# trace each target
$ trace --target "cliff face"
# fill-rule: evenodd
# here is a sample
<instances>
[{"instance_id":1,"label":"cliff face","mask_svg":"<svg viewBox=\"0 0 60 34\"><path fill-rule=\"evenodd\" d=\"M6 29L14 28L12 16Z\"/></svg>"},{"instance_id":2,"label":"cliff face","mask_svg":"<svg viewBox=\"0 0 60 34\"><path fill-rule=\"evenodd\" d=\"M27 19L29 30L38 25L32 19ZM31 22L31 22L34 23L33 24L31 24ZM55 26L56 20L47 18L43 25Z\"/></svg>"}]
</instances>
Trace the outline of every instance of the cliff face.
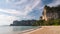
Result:
<instances>
[{"instance_id":1,"label":"cliff face","mask_svg":"<svg viewBox=\"0 0 60 34\"><path fill-rule=\"evenodd\" d=\"M56 19L60 18L60 5L56 7L53 7L45 6L42 14L42 20L48 21L46 20Z\"/></svg>"}]
</instances>

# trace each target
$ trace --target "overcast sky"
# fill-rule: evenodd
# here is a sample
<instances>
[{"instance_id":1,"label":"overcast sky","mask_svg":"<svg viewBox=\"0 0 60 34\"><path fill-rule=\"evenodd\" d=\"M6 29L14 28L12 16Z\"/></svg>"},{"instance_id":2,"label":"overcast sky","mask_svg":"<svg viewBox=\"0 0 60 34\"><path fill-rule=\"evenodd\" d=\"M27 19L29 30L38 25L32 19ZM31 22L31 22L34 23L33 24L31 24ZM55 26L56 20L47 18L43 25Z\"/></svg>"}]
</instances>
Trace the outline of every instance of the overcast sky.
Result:
<instances>
[{"instance_id":1,"label":"overcast sky","mask_svg":"<svg viewBox=\"0 0 60 34\"><path fill-rule=\"evenodd\" d=\"M39 18L42 14L43 9L44 5L55 6L59 5L60 4L60 0L0 0L0 25L7 25L11 24L14 20L28 20L35 19L39 19Z\"/></svg>"}]
</instances>

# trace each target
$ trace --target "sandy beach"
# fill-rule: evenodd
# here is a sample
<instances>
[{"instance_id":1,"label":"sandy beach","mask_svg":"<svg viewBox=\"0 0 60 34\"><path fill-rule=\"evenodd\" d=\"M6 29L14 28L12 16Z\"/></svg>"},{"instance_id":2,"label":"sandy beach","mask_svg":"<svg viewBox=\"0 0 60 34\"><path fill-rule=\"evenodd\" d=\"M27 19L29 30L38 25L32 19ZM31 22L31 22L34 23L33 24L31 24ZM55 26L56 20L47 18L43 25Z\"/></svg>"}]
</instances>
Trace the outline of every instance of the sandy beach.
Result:
<instances>
[{"instance_id":1,"label":"sandy beach","mask_svg":"<svg viewBox=\"0 0 60 34\"><path fill-rule=\"evenodd\" d=\"M24 34L60 34L60 26L42 26L42 27L32 31L23 33Z\"/></svg>"}]
</instances>

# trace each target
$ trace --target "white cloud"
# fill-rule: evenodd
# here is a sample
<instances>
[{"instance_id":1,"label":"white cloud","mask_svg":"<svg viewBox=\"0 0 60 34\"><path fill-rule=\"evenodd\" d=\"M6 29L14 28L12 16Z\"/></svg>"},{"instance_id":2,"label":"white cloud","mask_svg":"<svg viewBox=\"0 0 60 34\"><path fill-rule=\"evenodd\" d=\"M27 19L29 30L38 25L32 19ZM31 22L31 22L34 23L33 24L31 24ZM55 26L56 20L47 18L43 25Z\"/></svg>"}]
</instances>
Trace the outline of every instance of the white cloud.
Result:
<instances>
[{"instance_id":1,"label":"white cloud","mask_svg":"<svg viewBox=\"0 0 60 34\"><path fill-rule=\"evenodd\" d=\"M24 10L25 11L27 12L25 13L31 13L28 11L32 11L32 9L34 9L40 2L40 0L35 0L32 5L27 5Z\"/></svg>"},{"instance_id":2,"label":"white cloud","mask_svg":"<svg viewBox=\"0 0 60 34\"><path fill-rule=\"evenodd\" d=\"M30 16L30 15L28 16L28 15L33 9L35 9L35 7L38 7L39 4L40 4L41 0L29 0L29 1L28 0L21 0L22 1L14 2L15 0L12 1L12 0L6 0L7 3L10 4L12 7L9 7L9 5L8 5L9 8L4 8L2 9L0 8L0 12L8 13L12 15L14 15L14 16L11 16L10 15L8 16L3 14L3 15L0 15L0 23L2 23L0 24L1 25L1 24L10 24L11 22L19 18L15 16L20 16L20 18L19 19L22 20L23 17L24 19L33 19L34 18L35 19L35 16ZM17 10L17 9L21 9L21 6L24 7L21 12L21 10ZM17 6L18 4L19 6ZM13 8L12 10L11 8ZM19 7L19 8L16 7ZM19 5L20 4L20 5ZM22 4L22 5L21 5ZM17 9L16 9L17 8ZM40 9L40 8L39 9Z\"/></svg>"},{"instance_id":3,"label":"white cloud","mask_svg":"<svg viewBox=\"0 0 60 34\"><path fill-rule=\"evenodd\" d=\"M17 20L17 18L13 16L12 16L0 15L0 25L8 25L12 23L14 21L12 20Z\"/></svg>"},{"instance_id":4,"label":"white cloud","mask_svg":"<svg viewBox=\"0 0 60 34\"><path fill-rule=\"evenodd\" d=\"M31 3L25 4L23 5L27 5L23 7L25 8L21 11L10 9L0 9L0 11L1 11L12 14L16 15L20 16L18 15L24 15L22 16L28 15L28 12L29 14L32 10L33 9L39 4L40 4L41 0L35 0L30 4ZM22 0L18 2L17 1L14 5L13 3L13 6L18 7L15 5L20 4L27 3L29 1L27 0ZM7 2L11 2L11 0L6 0ZM31 1L32 1L33 0L31 0Z\"/></svg>"},{"instance_id":5,"label":"white cloud","mask_svg":"<svg viewBox=\"0 0 60 34\"><path fill-rule=\"evenodd\" d=\"M60 0L53 0L53 2L47 5L51 6L55 6L60 5Z\"/></svg>"},{"instance_id":6,"label":"white cloud","mask_svg":"<svg viewBox=\"0 0 60 34\"><path fill-rule=\"evenodd\" d=\"M35 19L35 16L30 16L28 15L23 17L24 20L28 20Z\"/></svg>"},{"instance_id":7,"label":"white cloud","mask_svg":"<svg viewBox=\"0 0 60 34\"><path fill-rule=\"evenodd\" d=\"M25 3L29 0L21 0L15 3L16 5Z\"/></svg>"},{"instance_id":8,"label":"white cloud","mask_svg":"<svg viewBox=\"0 0 60 34\"><path fill-rule=\"evenodd\" d=\"M25 12L21 12L16 10L6 9L0 9L0 12L8 13L14 15L14 16L8 15L8 16L4 14L0 14L0 25L6 25L9 24L7 25L11 24L14 20L22 20L22 18L25 20L30 19L34 19L36 17L34 16L27 16L29 15ZM16 17L17 16L22 16L20 18Z\"/></svg>"},{"instance_id":9,"label":"white cloud","mask_svg":"<svg viewBox=\"0 0 60 34\"><path fill-rule=\"evenodd\" d=\"M24 17L25 13L24 12L16 10L8 9L0 9L0 12L4 12L7 13L18 16L23 15Z\"/></svg>"},{"instance_id":10,"label":"white cloud","mask_svg":"<svg viewBox=\"0 0 60 34\"><path fill-rule=\"evenodd\" d=\"M11 2L9 1L11 0L6 0L7 3Z\"/></svg>"}]
</instances>

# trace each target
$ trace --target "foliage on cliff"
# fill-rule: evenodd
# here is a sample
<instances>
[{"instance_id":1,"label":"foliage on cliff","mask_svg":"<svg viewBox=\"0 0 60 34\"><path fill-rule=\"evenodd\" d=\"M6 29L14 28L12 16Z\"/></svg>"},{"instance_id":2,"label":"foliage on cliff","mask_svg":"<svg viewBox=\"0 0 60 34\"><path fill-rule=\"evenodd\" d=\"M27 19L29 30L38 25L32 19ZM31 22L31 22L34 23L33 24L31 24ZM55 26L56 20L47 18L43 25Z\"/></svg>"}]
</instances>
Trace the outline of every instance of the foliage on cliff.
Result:
<instances>
[{"instance_id":1,"label":"foliage on cliff","mask_svg":"<svg viewBox=\"0 0 60 34\"><path fill-rule=\"evenodd\" d=\"M55 25L60 25L60 19L53 19L55 20L44 21L45 20L40 20L34 23L34 26L44 26Z\"/></svg>"}]
</instances>

